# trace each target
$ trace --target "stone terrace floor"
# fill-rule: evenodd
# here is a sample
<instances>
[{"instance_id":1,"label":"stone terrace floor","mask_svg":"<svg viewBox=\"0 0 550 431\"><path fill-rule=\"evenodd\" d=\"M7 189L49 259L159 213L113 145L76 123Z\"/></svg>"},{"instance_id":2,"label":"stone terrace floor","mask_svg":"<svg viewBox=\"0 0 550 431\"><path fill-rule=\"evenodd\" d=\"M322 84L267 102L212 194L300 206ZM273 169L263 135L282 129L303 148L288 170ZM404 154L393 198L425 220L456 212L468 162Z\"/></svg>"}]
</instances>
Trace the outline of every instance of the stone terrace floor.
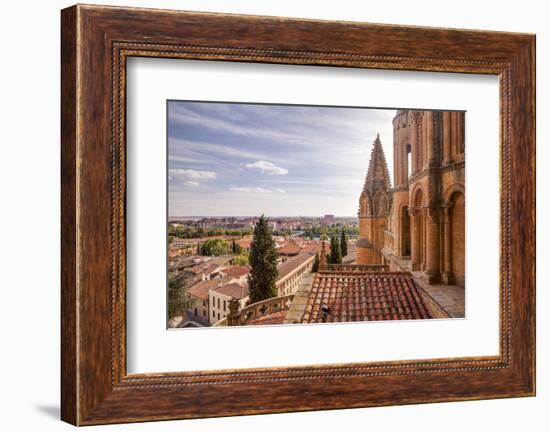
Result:
<instances>
[{"instance_id":1,"label":"stone terrace floor","mask_svg":"<svg viewBox=\"0 0 550 431\"><path fill-rule=\"evenodd\" d=\"M430 285L426 283L422 276L422 272L411 271L411 261L407 258L402 258L395 256L391 250L384 249L382 253L389 257L404 271L410 271L413 275L416 284L429 295L453 318L465 318L465 288L457 285L435 284Z\"/></svg>"},{"instance_id":2,"label":"stone terrace floor","mask_svg":"<svg viewBox=\"0 0 550 431\"><path fill-rule=\"evenodd\" d=\"M465 288L457 285L435 284L427 284L421 277L421 272L412 272L414 280L418 287L422 289L434 299L453 318L465 318Z\"/></svg>"}]
</instances>

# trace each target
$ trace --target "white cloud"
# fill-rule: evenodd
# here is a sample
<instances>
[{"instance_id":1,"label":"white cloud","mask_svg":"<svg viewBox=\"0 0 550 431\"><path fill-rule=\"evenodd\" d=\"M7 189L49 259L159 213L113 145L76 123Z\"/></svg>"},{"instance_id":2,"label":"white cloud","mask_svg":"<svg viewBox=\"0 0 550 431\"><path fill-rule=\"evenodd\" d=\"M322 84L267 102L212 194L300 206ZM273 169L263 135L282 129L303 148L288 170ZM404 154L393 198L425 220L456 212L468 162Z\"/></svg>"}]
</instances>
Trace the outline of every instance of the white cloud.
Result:
<instances>
[{"instance_id":1,"label":"white cloud","mask_svg":"<svg viewBox=\"0 0 550 431\"><path fill-rule=\"evenodd\" d=\"M246 163L245 167L252 169L257 169L264 173L268 175L284 175L288 174L288 170L284 168L277 166L270 162L262 160L260 160L253 163Z\"/></svg>"},{"instance_id":2,"label":"white cloud","mask_svg":"<svg viewBox=\"0 0 550 431\"><path fill-rule=\"evenodd\" d=\"M231 190L234 191L248 193L272 193L272 191L271 190L260 187L232 187Z\"/></svg>"},{"instance_id":3,"label":"white cloud","mask_svg":"<svg viewBox=\"0 0 550 431\"><path fill-rule=\"evenodd\" d=\"M200 184L196 181L185 181L184 184L185 186L192 187L198 187Z\"/></svg>"},{"instance_id":4,"label":"white cloud","mask_svg":"<svg viewBox=\"0 0 550 431\"><path fill-rule=\"evenodd\" d=\"M248 159L258 159L266 157L274 158L274 157L265 152L257 151L252 151L234 146L203 141L199 141L180 138L170 137L169 140L170 150L170 161L179 161L174 157L179 157L178 151L185 151L187 154L192 153L197 161L204 162L206 157L215 158L238 157Z\"/></svg>"},{"instance_id":5,"label":"white cloud","mask_svg":"<svg viewBox=\"0 0 550 431\"><path fill-rule=\"evenodd\" d=\"M275 191L282 194L286 194L286 191L285 190L280 188L276 188Z\"/></svg>"},{"instance_id":6,"label":"white cloud","mask_svg":"<svg viewBox=\"0 0 550 431\"><path fill-rule=\"evenodd\" d=\"M211 171L204 171L189 169L170 169L169 172L171 177L182 177L194 179L212 179L216 178L216 173Z\"/></svg>"},{"instance_id":7,"label":"white cloud","mask_svg":"<svg viewBox=\"0 0 550 431\"><path fill-rule=\"evenodd\" d=\"M196 125L205 128L213 129L219 132L226 132L234 135L251 136L261 139L278 140L289 140L293 141L297 138L290 132L285 132L274 127L262 126L261 127L248 124L241 118L229 120L227 117L224 119L217 116L207 115L198 113L181 105L175 105L174 108L169 110L169 122L181 125ZM203 107L208 105L202 104Z\"/></svg>"}]
</instances>

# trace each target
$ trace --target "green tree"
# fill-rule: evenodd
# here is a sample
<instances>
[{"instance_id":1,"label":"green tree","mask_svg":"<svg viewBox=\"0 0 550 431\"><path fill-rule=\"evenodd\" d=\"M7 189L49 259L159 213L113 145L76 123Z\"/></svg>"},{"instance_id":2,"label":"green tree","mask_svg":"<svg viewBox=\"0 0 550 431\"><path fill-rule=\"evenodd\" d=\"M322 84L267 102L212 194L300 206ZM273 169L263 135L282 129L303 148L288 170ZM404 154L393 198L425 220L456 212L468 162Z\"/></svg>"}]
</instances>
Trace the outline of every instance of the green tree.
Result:
<instances>
[{"instance_id":1,"label":"green tree","mask_svg":"<svg viewBox=\"0 0 550 431\"><path fill-rule=\"evenodd\" d=\"M175 317L183 315L185 310L193 307L194 301L189 298L185 293L184 285L185 283L183 277L176 277L176 278L169 280L168 289L168 318L171 319Z\"/></svg>"},{"instance_id":2,"label":"green tree","mask_svg":"<svg viewBox=\"0 0 550 431\"><path fill-rule=\"evenodd\" d=\"M252 269L248 275L248 284L250 299L250 303L253 303L277 296L277 292L275 284L278 275L277 262L277 254L274 241L272 237L271 230L268 224L268 220L262 214L255 226L253 234L253 239L250 246L249 263Z\"/></svg>"},{"instance_id":3,"label":"green tree","mask_svg":"<svg viewBox=\"0 0 550 431\"><path fill-rule=\"evenodd\" d=\"M235 257L233 261L233 265L247 265L249 262L249 256L246 254L240 254L236 256Z\"/></svg>"},{"instance_id":4,"label":"green tree","mask_svg":"<svg viewBox=\"0 0 550 431\"><path fill-rule=\"evenodd\" d=\"M218 256L226 254L229 254L230 250L230 245L226 241L216 238L218 239L209 239L203 242L201 248L201 254L205 256Z\"/></svg>"},{"instance_id":5,"label":"green tree","mask_svg":"<svg viewBox=\"0 0 550 431\"><path fill-rule=\"evenodd\" d=\"M233 238L232 243L232 252L234 255L238 255L242 253L242 248Z\"/></svg>"},{"instance_id":6,"label":"green tree","mask_svg":"<svg viewBox=\"0 0 550 431\"><path fill-rule=\"evenodd\" d=\"M340 247L340 243L336 236L331 236L330 248L329 263L334 264L340 264L342 261L342 256Z\"/></svg>"},{"instance_id":7,"label":"green tree","mask_svg":"<svg viewBox=\"0 0 550 431\"><path fill-rule=\"evenodd\" d=\"M342 228L341 232L340 245L341 251L341 255L342 257L347 255L348 254L347 243L347 238L345 230L345 228Z\"/></svg>"},{"instance_id":8,"label":"green tree","mask_svg":"<svg viewBox=\"0 0 550 431\"><path fill-rule=\"evenodd\" d=\"M313 273L317 273L319 269L320 264L320 260L319 253L316 253L315 255L314 262L312 266L311 272Z\"/></svg>"}]
</instances>

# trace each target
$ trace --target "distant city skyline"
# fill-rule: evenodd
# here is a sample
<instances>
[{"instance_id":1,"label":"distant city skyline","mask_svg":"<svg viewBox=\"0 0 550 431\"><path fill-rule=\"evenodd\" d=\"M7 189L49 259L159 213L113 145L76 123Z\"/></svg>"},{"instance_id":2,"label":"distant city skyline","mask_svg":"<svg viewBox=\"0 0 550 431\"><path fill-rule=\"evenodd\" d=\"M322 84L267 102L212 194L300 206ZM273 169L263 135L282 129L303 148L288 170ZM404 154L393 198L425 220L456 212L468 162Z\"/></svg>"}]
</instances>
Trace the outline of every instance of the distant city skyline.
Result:
<instances>
[{"instance_id":1,"label":"distant city skyline","mask_svg":"<svg viewBox=\"0 0 550 431\"><path fill-rule=\"evenodd\" d=\"M179 101L168 101L168 161L169 217L252 217L264 214L269 217L321 217L328 213L340 218L357 216L358 196L362 188L374 139L379 132L391 178L393 166L393 118L396 110L288 105L269 105Z\"/></svg>"}]
</instances>

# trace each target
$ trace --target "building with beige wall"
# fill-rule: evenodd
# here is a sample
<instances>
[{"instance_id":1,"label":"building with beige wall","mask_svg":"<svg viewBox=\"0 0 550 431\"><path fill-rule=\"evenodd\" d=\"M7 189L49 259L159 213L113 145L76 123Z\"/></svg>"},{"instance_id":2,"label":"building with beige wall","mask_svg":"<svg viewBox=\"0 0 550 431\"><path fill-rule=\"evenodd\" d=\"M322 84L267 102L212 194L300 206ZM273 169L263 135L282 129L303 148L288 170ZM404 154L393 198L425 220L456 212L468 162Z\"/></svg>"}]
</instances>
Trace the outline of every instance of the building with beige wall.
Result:
<instances>
[{"instance_id":1,"label":"building with beige wall","mask_svg":"<svg viewBox=\"0 0 550 431\"><path fill-rule=\"evenodd\" d=\"M277 296L286 296L295 293L304 275L310 272L312 268L314 260L314 255L310 253L304 252L290 258L278 266L278 277L276 282Z\"/></svg>"},{"instance_id":2,"label":"building with beige wall","mask_svg":"<svg viewBox=\"0 0 550 431\"><path fill-rule=\"evenodd\" d=\"M209 294L210 290L220 286L220 280L216 278L211 280L201 281L188 288L186 293L191 301L191 309L190 307L191 318L201 323L209 323L209 313L210 309Z\"/></svg>"},{"instance_id":3,"label":"building with beige wall","mask_svg":"<svg viewBox=\"0 0 550 431\"><path fill-rule=\"evenodd\" d=\"M246 304L249 298L248 293L248 287L238 283L232 282L209 290L209 320L210 324L214 324L220 320L225 319L229 311L229 304L231 300L235 299L239 301L239 308L243 308Z\"/></svg>"}]
</instances>

